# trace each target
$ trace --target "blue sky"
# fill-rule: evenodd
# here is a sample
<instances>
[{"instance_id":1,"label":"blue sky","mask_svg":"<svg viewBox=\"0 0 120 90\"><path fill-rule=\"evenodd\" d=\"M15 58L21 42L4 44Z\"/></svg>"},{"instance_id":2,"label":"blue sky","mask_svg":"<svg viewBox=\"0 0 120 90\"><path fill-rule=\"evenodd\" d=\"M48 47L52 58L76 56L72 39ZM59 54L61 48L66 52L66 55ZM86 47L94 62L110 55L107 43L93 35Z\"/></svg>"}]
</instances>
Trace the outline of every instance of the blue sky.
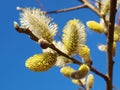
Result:
<instances>
[{"instance_id":1,"label":"blue sky","mask_svg":"<svg viewBox=\"0 0 120 90\"><path fill-rule=\"evenodd\" d=\"M0 1L0 30L0 62L0 90L57 90L77 90L78 86L74 85L71 81L71 80L64 77L60 72L58 67L54 67L49 70L50 71L36 73L31 71L27 69L24 65L26 59L33 55L41 52L41 49L37 43L33 41L26 35L16 32L13 26L13 21L15 21L19 22L19 11L15 10L17 6L24 7L36 7L40 8L40 7L36 2L35 0L4 0ZM90 47L91 51L91 55L93 62L93 66L97 68L99 70L104 73L106 72L106 54L102 52L101 52L97 49L97 45L101 43L106 43L106 38L104 35L95 33L87 29L87 40L86 44ZM99 17L88 9L82 9L78 10L69 12L56 14L52 14L50 15L58 25L60 34L62 33L61 31L64 26L68 20L76 18L79 19L85 24L86 21L91 20L99 21ZM65 8L73 6L78 5L81 3L76 0L40 0L43 4L45 8L46 11L54 10L59 9ZM114 77L113 81L115 86L120 89L120 78L119 80L120 73L120 69L118 69L120 65L120 54L119 56L120 50L120 43L117 43L117 53L115 59L114 57L115 62L114 71ZM105 90L105 84L104 80L100 77L96 75L95 76L95 82L94 86L92 90Z\"/></svg>"}]
</instances>

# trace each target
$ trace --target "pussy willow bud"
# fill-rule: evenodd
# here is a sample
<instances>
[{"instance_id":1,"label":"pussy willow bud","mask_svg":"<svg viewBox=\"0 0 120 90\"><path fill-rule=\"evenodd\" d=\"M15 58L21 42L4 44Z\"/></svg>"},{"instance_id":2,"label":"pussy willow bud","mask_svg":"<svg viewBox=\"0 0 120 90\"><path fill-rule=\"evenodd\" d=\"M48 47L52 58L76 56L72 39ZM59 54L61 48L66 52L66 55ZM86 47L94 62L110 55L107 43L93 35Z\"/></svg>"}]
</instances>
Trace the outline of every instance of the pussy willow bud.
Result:
<instances>
[{"instance_id":1,"label":"pussy willow bud","mask_svg":"<svg viewBox=\"0 0 120 90\"><path fill-rule=\"evenodd\" d=\"M78 53L79 44L84 44L86 40L86 36L85 27L78 19L74 19L69 21L68 21L66 26L64 27L63 32L63 36L62 40L64 44L64 45L67 50L69 54L69 55Z\"/></svg>"},{"instance_id":2,"label":"pussy willow bud","mask_svg":"<svg viewBox=\"0 0 120 90\"><path fill-rule=\"evenodd\" d=\"M94 76L91 74L89 74L87 78L87 87L88 89L86 90L89 90L89 88L92 88L94 83Z\"/></svg>"},{"instance_id":3,"label":"pussy willow bud","mask_svg":"<svg viewBox=\"0 0 120 90\"><path fill-rule=\"evenodd\" d=\"M20 9L17 9L22 11L20 14L20 19L21 27L25 28L29 28L29 29L36 37L40 39L42 38L48 41L48 42L52 42L53 41L53 37L56 35L57 29L57 24L54 23L51 18L45 15L44 12L39 9L35 8L32 9L28 8L24 8Z\"/></svg>"},{"instance_id":4,"label":"pussy willow bud","mask_svg":"<svg viewBox=\"0 0 120 90\"><path fill-rule=\"evenodd\" d=\"M91 63L90 50L88 47L88 46L81 44L80 43L79 54L82 59L86 64L90 65Z\"/></svg>"},{"instance_id":5,"label":"pussy willow bud","mask_svg":"<svg viewBox=\"0 0 120 90\"><path fill-rule=\"evenodd\" d=\"M81 65L79 69L76 71L72 73L71 74L71 78L74 79L81 79L85 77L88 73L89 72L89 68L86 64L82 64L84 65Z\"/></svg>"},{"instance_id":6,"label":"pussy willow bud","mask_svg":"<svg viewBox=\"0 0 120 90\"><path fill-rule=\"evenodd\" d=\"M101 44L99 44L98 47L99 50L102 51L107 52L107 45Z\"/></svg>"},{"instance_id":7,"label":"pussy willow bud","mask_svg":"<svg viewBox=\"0 0 120 90\"><path fill-rule=\"evenodd\" d=\"M72 74L75 70L72 68L68 66L65 66L61 68L60 71L63 75L69 78L70 78L71 72Z\"/></svg>"},{"instance_id":8,"label":"pussy willow bud","mask_svg":"<svg viewBox=\"0 0 120 90\"><path fill-rule=\"evenodd\" d=\"M116 54L116 42L113 42L113 51L112 49L113 53L113 56L117 55Z\"/></svg>"},{"instance_id":9,"label":"pussy willow bud","mask_svg":"<svg viewBox=\"0 0 120 90\"><path fill-rule=\"evenodd\" d=\"M107 45L101 44L99 44L98 47L99 50L102 51L107 52ZM112 53L114 57L116 53L116 42L113 42L113 48Z\"/></svg>"},{"instance_id":10,"label":"pussy willow bud","mask_svg":"<svg viewBox=\"0 0 120 90\"><path fill-rule=\"evenodd\" d=\"M41 54L37 54L32 57L31 57L28 59L27 60L25 64L26 67L31 70L37 72L43 71L47 71L49 69L55 64L56 60L56 55L55 55L51 53L45 53Z\"/></svg>"},{"instance_id":11,"label":"pussy willow bud","mask_svg":"<svg viewBox=\"0 0 120 90\"><path fill-rule=\"evenodd\" d=\"M88 21L87 24L88 27L95 32L100 33L105 33L105 30L103 26L95 21Z\"/></svg>"},{"instance_id":12,"label":"pussy willow bud","mask_svg":"<svg viewBox=\"0 0 120 90\"><path fill-rule=\"evenodd\" d=\"M115 42L119 42L120 40L120 26L116 25L115 24L114 36L114 40Z\"/></svg>"},{"instance_id":13,"label":"pussy willow bud","mask_svg":"<svg viewBox=\"0 0 120 90\"><path fill-rule=\"evenodd\" d=\"M110 9L110 2L109 4L110 0L102 0L101 13L102 15L106 15L109 11Z\"/></svg>"}]
</instances>

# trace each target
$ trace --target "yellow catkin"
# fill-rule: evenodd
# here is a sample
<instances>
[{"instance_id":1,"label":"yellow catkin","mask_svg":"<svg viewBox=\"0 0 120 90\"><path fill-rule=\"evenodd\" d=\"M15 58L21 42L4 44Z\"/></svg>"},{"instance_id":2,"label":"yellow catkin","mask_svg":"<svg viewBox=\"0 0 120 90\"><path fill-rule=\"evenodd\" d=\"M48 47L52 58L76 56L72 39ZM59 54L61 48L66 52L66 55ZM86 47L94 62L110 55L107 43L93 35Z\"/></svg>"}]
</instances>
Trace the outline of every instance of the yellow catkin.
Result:
<instances>
[{"instance_id":1,"label":"yellow catkin","mask_svg":"<svg viewBox=\"0 0 120 90\"><path fill-rule=\"evenodd\" d=\"M112 49L113 53L113 56L115 56L116 52L116 42L113 42L113 51Z\"/></svg>"},{"instance_id":2,"label":"yellow catkin","mask_svg":"<svg viewBox=\"0 0 120 90\"><path fill-rule=\"evenodd\" d=\"M87 64L89 64L91 61L90 52L90 48L89 50L88 46L84 45L81 44L79 50L79 54L83 61Z\"/></svg>"},{"instance_id":3,"label":"yellow catkin","mask_svg":"<svg viewBox=\"0 0 120 90\"><path fill-rule=\"evenodd\" d=\"M62 40L64 44L65 47L70 55L73 54L78 53L79 44L82 43L80 44L84 44L86 40L86 36L85 27L78 19L74 19L69 21L68 21L66 25L63 30L63 36Z\"/></svg>"},{"instance_id":4,"label":"yellow catkin","mask_svg":"<svg viewBox=\"0 0 120 90\"><path fill-rule=\"evenodd\" d=\"M89 74L87 78L87 84L86 84L88 89L86 90L88 90L93 87L94 81L94 76L91 74Z\"/></svg>"},{"instance_id":5,"label":"yellow catkin","mask_svg":"<svg viewBox=\"0 0 120 90\"><path fill-rule=\"evenodd\" d=\"M120 40L120 26L116 25L115 24L114 36L114 40L115 42L119 42Z\"/></svg>"},{"instance_id":6,"label":"yellow catkin","mask_svg":"<svg viewBox=\"0 0 120 90\"><path fill-rule=\"evenodd\" d=\"M107 52L107 47L108 49L107 45L101 44L99 46L98 44L98 49L101 51ZM113 48L112 53L114 57L116 53L116 42L114 40L113 44Z\"/></svg>"},{"instance_id":7,"label":"yellow catkin","mask_svg":"<svg viewBox=\"0 0 120 90\"><path fill-rule=\"evenodd\" d=\"M87 24L88 27L92 30L99 33L105 33L105 30L102 25L98 23L95 21L88 21Z\"/></svg>"},{"instance_id":8,"label":"yellow catkin","mask_svg":"<svg viewBox=\"0 0 120 90\"><path fill-rule=\"evenodd\" d=\"M47 71L49 69L55 64L56 60L56 55L55 55L51 53L45 53L41 54L37 54L32 57L31 57L28 59L27 60L25 64L26 67L31 70L36 72L43 71Z\"/></svg>"},{"instance_id":9,"label":"yellow catkin","mask_svg":"<svg viewBox=\"0 0 120 90\"><path fill-rule=\"evenodd\" d=\"M68 66L65 66L61 68L60 71L63 75L69 78L70 78L71 72L72 74L75 70L72 68Z\"/></svg>"},{"instance_id":10,"label":"yellow catkin","mask_svg":"<svg viewBox=\"0 0 120 90\"><path fill-rule=\"evenodd\" d=\"M106 15L109 11L110 9L110 2L109 4L110 0L102 0L101 13L102 15Z\"/></svg>"},{"instance_id":11,"label":"yellow catkin","mask_svg":"<svg viewBox=\"0 0 120 90\"><path fill-rule=\"evenodd\" d=\"M82 65L81 65L79 69L71 74L71 78L74 79L81 79L85 77L88 73L89 72L89 68L88 65L84 64Z\"/></svg>"},{"instance_id":12,"label":"yellow catkin","mask_svg":"<svg viewBox=\"0 0 120 90\"><path fill-rule=\"evenodd\" d=\"M58 25L53 22L52 23L52 19L44 14L44 12L39 9L35 8L32 9L28 8L20 8L22 9L17 9L22 11L20 14L20 19L21 27L25 28L29 28L29 29L34 35L40 39L42 39L42 38L48 41L48 42L52 42L53 41L53 37L56 35L57 29L58 27L56 26Z\"/></svg>"}]
</instances>

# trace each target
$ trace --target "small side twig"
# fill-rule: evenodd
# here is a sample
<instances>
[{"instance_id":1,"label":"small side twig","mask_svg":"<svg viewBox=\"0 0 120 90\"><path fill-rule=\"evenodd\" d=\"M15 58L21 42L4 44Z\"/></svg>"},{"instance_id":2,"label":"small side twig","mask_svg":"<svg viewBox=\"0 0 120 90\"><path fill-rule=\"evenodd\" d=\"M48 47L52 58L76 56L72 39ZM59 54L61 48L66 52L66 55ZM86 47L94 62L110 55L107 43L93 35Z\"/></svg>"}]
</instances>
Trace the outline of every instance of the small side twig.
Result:
<instances>
[{"instance_id":1,"label":"small side twig","mask_svg":"<svg viewBox=\"0 0 120 90\"><path fill-rule=\"evenodd\" d=\"M75 6L76 7L67 8L59 10L50 11L46 12L46 14L59 13L66 12L79 9L81 8L85 8L86 6L84 3L83 5Z\"/></svg>"},{"instance_id":2,"label":"small side twig","mask_svg":"<svg viewBox=\"0 0 120 90\"><path fill-rule=\"evenodd\" d=\"M103 17L99 11L98 9L97 9L86 0L78 0L82 2L83 2L86 6L97 14L101 17Z\"/></svg>"}]
</instances>

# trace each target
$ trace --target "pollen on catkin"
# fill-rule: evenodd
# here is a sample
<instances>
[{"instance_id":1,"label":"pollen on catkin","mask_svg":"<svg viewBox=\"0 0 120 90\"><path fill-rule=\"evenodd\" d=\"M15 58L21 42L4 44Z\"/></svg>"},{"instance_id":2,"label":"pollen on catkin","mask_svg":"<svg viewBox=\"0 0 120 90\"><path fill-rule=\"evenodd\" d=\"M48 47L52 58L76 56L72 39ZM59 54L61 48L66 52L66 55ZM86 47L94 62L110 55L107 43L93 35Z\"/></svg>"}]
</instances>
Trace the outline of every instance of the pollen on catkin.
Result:
<instances>
[{"instance_id":1,"label":"pollen on catkin","mask_svg":"<svg viewBox=\"0 0 120 90\"><path fill-rule=\"evenodd\" d=\"M87 84L86 84L88 89L87 90L93 87L94 81L94 76L91 74L89 74L87 78Z\"/></svg>"},{"instance_id":2,"label":"pollen on catkin","mask_svg":"<svg viewBox=\"0 0 120 90\"><path fill-rule=\"evenodd\" d=\"M61 68L60 71L63 75L69 78L70 78L71 72L72 74L75 70L69 66L65 66Z\"/></svg>"},{"instance_id":3,"label":"pollen on catkin","mask_svg":"<svg viewBox=\"0 0 120 90\"><path fill-rule=\"evenodd\" d=\"M69 21L68 21L63 30L63 35L62 39L63 43L69 54L73 54L78 53L79 44L84 44L86 40L86 34L85 27L78 19L74 19Z\"/></svg>"},{"instance_id":4,"label":"pollen on catkin","mask_svg":"<svg viewBox=\"0 0 120 90\"><path fill-rule=\"evenodd\" d=\"M27 59L25 63L25 66L29 69L36 72L45 71L46 71L52 67L55 63L56 61L56 55L55 55L52 53L44 53L42 54L37 54Z\"/></svg>"},{"instance_id":5,"label":"pollen on catkin","mask_svg":"<svg viewBox=\"0 0 120 90\"><path fill-rule=\"evenodd\" d=\"M29 28L32 33L37 37L40 39L42 38L48 41L48 42L52 42L53 41L53 37L56 35L57 29L57 24L53 23L51 18L45 15L43 11L40 11L40 9L34 8L33 9L27 8L20 8L22 9L17 9L22 11L20 14L20 19L21 27L25 28Z\"/></svg>"},{"instance_id":6,"label":"pollen on catkin","mask_svg":"<svg viewBox=\"0 0 120 90\"><path fill-rule=\"evenodd\" d=\"M89 28L95 32L101 33L105 33L106 32L103 26L95 21L89 21L86 23Z\"/></svg>"},{"instance_id":7,"label":"pollen on catkin","mask_svg":"<svg viewBox=\"0 0 120 90\"><path fill-rule=\"evenodd\" d=\"M107 45L101 44L99 44L98 47L99 50L102 51L107 52L107 47L108 49ZM114 41L113 44L113 46L112 53L114 57L116 53L116 42Z\"/></svg>"},{"instance_id":8,"label":"pollen on catkin","mask_svg":"<svg viewBox=\"0 0 120 90\"><path fill-rule=\"evenodd\" d=\"M112 53L113 51L113 56L117 55L116 54L116 42L113 42L113 48Z\"/></svg>"},{"instance_id":9,"label":"pollen on catkin","mask_svg":"<svg viewBox=\"0 0 120 90\"><path fill-rule=\"evenodd\" d=\"M72 73L71 74L71 78L74 79L81 79L85 77L88 73L90 69L89 69L88 65L84 64L80 66L80 68L76 71Z\"/></svg>"},{"instance_id":10,"label":"pollen on catkin","mask_svg":"<svg viewBox=\"0 0 120 90\"><path fill-rule=\"evenodd\" d=\"M91 63L90 50L87 45L80 44L79 53L79 54L82 59L86 64L90 64Z\"/></svg>"},{"instance_id":11,"label":"pollen on catkin","mask_svg":"<svg viewBox=\"0 0 120 90\"><path fill-rule=\"evenodd\" d=\"M116 25L115 24L114 36L114 41L116 42L120 42L120 26Z\"/></svg>"},{"instance_id":12,"label":"pollen on catkin","mask_svg":"<svg viewBox=\"0 0 120 90\"><path fill-rule=\"evenodd\" d=\"M56 66L61 67L65 66L66 65L71 63L72 61L69 59L63 56L59 56L58 55L57 60L55 64Z\"/></svg>"}]
</instances>

